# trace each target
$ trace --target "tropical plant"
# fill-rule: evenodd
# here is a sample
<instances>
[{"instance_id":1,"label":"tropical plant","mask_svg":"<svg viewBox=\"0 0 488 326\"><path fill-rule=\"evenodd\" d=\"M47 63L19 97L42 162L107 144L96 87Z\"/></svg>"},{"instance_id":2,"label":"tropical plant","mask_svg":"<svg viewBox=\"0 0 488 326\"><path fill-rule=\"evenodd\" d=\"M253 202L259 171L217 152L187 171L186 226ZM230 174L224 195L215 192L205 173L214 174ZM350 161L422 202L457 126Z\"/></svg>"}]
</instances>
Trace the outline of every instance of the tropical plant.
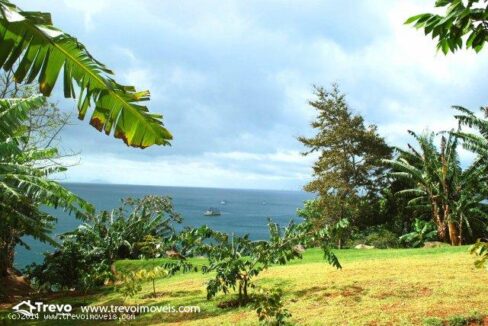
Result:
<instances>
[{"instance_id":1,"label":"tropical plant","mask_svg":"<svg viewBox=\"0 0 488 326\"><path fill-rule=\"evenodd\" d=\"M120 258L139 258L140 254L137 250L137 245L145 240L149 236L162 238L169 237L175 233L172 222L181 223L181 216L174 211L170 197L146 196L141 199L128 198L123 201L121 207L110 212L105 211L95 216L93 220L82 224L74 231L63 234L63 238L72 239L80 244L80 249L86 256L94 256L109 265L114 277L116 276L115 261Z\"/></svg>"},{"instance_id":2,"label":"tropical plant","mask_svg":"<svg viewBox=\"0 0 488 326\"><path fill-rule=\"evenodd\" d=\"M365 215L365 210L374 207L373 203L379 199L380 190L385 187L384 178L385 168L380 161L391 157L391 149L378 134L376 125L365 126L364 119L359 115L354 115L346 101L345 95L340 92L338 86L334 84L330 92L320 86L315 88L316 99L309 102L310 106L317 111L317 117L310 125L317 131L313 137L299 137L298 140L308 149L304 154L318 153L319 157L313 167L313 180L303 188L307 191L312 192L318 195L316 204L320 205L321 218L315 218L316 222L322 225L329 224L335 224L343 219L348 219L352 226L357 224L359 219ZM338 242L339 248L345 239L339 237ZM362 205L363 199L368 202L368 205Z\"/></svg>"},{"instance_id":3,"label":"tropical plant","mask_svg":"<svg viewBox=\"0 0 488 326\"><path fill-rule=\"evenodd\" d=\"M273 264L285 264L291 260L302 257L301 247L306 245L320 243L325 259L334 267L341 268L339 261L329 247L329 235L326 229L314 232L311 224L305 223L296 224L292 222L282 230L277 223L270 221L268 225L270 234L269 240L251 241L248 235L239 236L235 235L229 236L227 234L211 230L206 227L201 228L192 234L201 240L191 242L198 246L193 251L205 255L209 263L202 267L203 274L214 273L214 277L207 284L207 298L210 299L220 292L226 293L237 289L238 297L236 304L240 305L248 303L250 298L248 290L256 276ZM181 269L190 270L192 265L185 261L167 263L164 267L173 272ZM185 268L179 268L181 263Z\"/></svg>"},{"instance_id":4,"label":"tropical plant","mask_svg":"<svg viewBox=\"0 0 488 326\"><path fill-rule=\"evenodd\" d=\"M167 197L147 196L140 199L125 198L121 207L110 212L102 212L93 217L73 231L61 235L62 241L59 248L52 254L46 254L44 262L40 265L32 264L26 273L35 278L40 285L45 283L54 284L59 288L74 288L80 290L87 290L101 285L110 281L115 281L118 276L115 265L115 260L123 258L138 258L144 253L139 245L151 237L155 239L164 239L164 237L172 237L174 230L171 223L181 223L181 216L173 210L171 199Z\"/></svg>"},{"instance_id":5,"label":"tropical plant","mask_svg":"<svg viewBox=\"0 0 488 326\"><path fill-rule=\"evenodd\" d=\"M132 297L142 290L142 283L149 280L152 284L152 290L153 288L152 296L157 297L156 287L155 283L157 279L168 276L169 272L161 267L157 266L149 270L143 269L136 271L131 271L125 274L120 277L121 285L117 286L117 290L124 294L124 296L128 297Z\"/></svg>"},{"instance_id":6,"label":"tropical plant","mask_svg":"<svg viewBox=\"0 0 488 326\"><path fill-rule=\"evenodd\" d=\"M418 135L413 132L409 131L418 143L420 148L420 152L410 145L408 151L397 149L400 155L396 160L385 160L393 169L391 176L398 178L405 178L414 182L414 187L397 192L397 194L411 197L409 205L422 211L430 216L437 227L437 233L440 240L445 241L449 239L452 245L462 244L464 227L471 231L470 223L474 222L484 224L488 215L486 202L488 185L484 166L476 160L469 168L462 170L457 153L458 139L454 131L447 136L442 135L440 150L434 145L435 133L429 133Z\"/></svg>"},{"instance_id":7,"label":"tropical plant","mask_svg":"<svg viewBox=\"0 0 488 326\"><path fill-rule=\"evenodd\" d=\"M488 9L486 0L435 0L435 7L445 7L447 12L443 15L428 13L419 14L411 17L404 23L409 24L413 24L418 29L423 29L426 35L431 35L433 39L438 38L437 48L445 54L455 51L462 48L464 43L467 49L471 48L477 52L481 51L485 43L488 39Z\"/></svg>"},{"instance_id":8,"label":"tropical plant","mask_svg":"<svg viewBox=\"0 0 488 326\"><path fill-rule=\"evenodd\" d=\"M471 111L461 106L452 106L455 110L459 111L459 114L455 115L456 118L462 126L467 126L470 128L475 128L478 132L478 134L471 133L460 131L456 132L456 135L463 140L463 147L477 154L483 160L480 162L486 162L488 155L488 120L482 118L478 116ZM481 108L481 111L486 117L488 113L488 108Z\"/></svg>"},{"instance_id":9,"label":"tropical plant","mask_svg":"<svg viewBox=\"0 0 488 326\"><path fill-rule=\"evenodd\" d=\"M478 268L486 268L488 271L488 242L483 242L479 240L477 242L470 247L470 253L476 256L477 258L475 262L475 266Z\"/></svg>"},{"instance_id":10,"label":"tropical plant","mask_svg":"<svg viewBox=\"0 0 488 326\"><path fill-rule=\"evenodd\" d=\"M414 226L413 224L414 230L411 232L403 235L399 238L401 242L405 244L410 247L421 247L424 243L428 241L432 241L437 239L437 234L436 225L431 221L426 221L419 219L415 219Z\"/></svg>"},{"instance_id":11,"label":"tropical plant","mask_svg":"<svg viewBox=\"0 0 488 326\"><path fill-rule=\"evenodd\" d=\"M75 213L78 218L87 218L93 211L93 207L54 181L49 179L48 176L66 170L60 166L52 166L48 163L51 158L56 156L57 150L53 148L40 149L32 148L22 151L26 139L23 125L29 110L43 105L45 100L42 96L23 99L0 99L0 275L5 276L12 267L16 245L20 243L26 246L21 237L28 234L39 240L56 245L56 242L48 235L56 219L39 208L40 205L63 208L67 211Z\"/></svg>"},{"instance_id":12,"label":"tropical plant","mask_svg":"<svg viewBox=\"0 0 488 326\"><path fill-rule=\"evenodd\" d=\"M259 320L261 325L273 325L280 326L289 324L286 320L291 317L291 313L284 307L283 298L283 291L280 289L268 289L260 288L257 292L256 296L253 299L253 306L256 311Z\"/></svg>"},{"instance_id":13,"label":"tropical plant","mask_svg":"<svg viewBox=\"0 0 488 326\"><path fill-rule=\"evenodd\" d=\"M113 279L113 276L108 265L97 257L86 255L80 248L79 243L70 239L65 239L57 250L52 253L45 253L43 264L38 264L34 263L28 266L24 269L23 274L27 276L33 288L39 292L51 292L64 291L70 289L75 289L78 291L87 291L99 287Z\"/></svg>"},{"instance_id":14,"label":"tropical plant","mask_svg":"<svg viewBox=\"0 0 488 326\"><path fill-rule=\"evenodd\" d=\"M0 0L0 66L8 71L13 70L16 83L31 83L38 77L39 91L46 96L50 95L61 72L63 76L64 96L68 98L78 98L78 118L84 119L90 107L94 108L89 123L99 131L103 131L108 135L113 133L114 137L121 139L129 146L143 148L153 145L168 145L173 136L164 128L161 115L151 114L141 102L149 100L149 91L138 91L132 86L121 85L113 79L113 72L93 57L77 39L53 26L50 13L24 11L6 0ZM75 82L79 90L74 86Z\"/></svg>"}]
</instances>

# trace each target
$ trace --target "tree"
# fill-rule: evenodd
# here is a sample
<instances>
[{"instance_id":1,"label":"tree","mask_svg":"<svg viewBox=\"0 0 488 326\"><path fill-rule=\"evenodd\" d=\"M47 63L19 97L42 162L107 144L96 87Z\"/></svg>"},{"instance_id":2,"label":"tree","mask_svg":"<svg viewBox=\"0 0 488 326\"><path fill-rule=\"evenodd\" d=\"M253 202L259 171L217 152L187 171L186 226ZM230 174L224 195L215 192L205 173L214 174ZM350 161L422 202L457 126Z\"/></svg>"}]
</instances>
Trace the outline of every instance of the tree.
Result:
<instances>
[{"instance_id":1,"label":"tree","mask_svg":"<svg viewBox=\"0 0 488 326\"><path fill-rule=\"evenodd\" d=\"M236 304L240 305L248 303L250 299L248 289L253 286L253 279L273 264L285 265L291 260L302 257L301 246L315 245L319 244L328 263L337 268L342 268L334 253L330 250L329 243L330 237L327 228L316 232L311 224L306 222L298 224L291 222L283 228L269 220L268 226L270 235L269 240L251 241L248 235L238 236L233 234L230 236L224 233L212 230L205 226L184 232L184 240L187 244L192 243L195 247L191 251L195 255L204 255L209 261L202 268L203 274L213 273L213 277L207 284L207 299L212 298L220 292L227 293L237 288L238 296ZM185 271L194 270L192 264L184 259L179 261L167 263L164 267L172 274L181 270ZM189 240L190 235L198 239Z\"/></svg>"},{"instance_id":2,"label":"tree","mask_svg":"<svg viewBox=\"0 0 488 326\"><path fill-rule=\"evenodd\" d=\"M488 39L488 8L486 0L435 0L435 7L446 7L446 13L443 15L428 13L421 14L410 17L405 23L412 24L418 29L423 29L426 35L431 35L433 39L437 38L437 48L445 54L455 51L462 48L464 43L467 49L471 48L477 52L481 51L485 43Z\"/></svg>"},{"instance_id":3,"label":"tree","mask_svg":"<svg viewBox=\"0 0 488 326\"><path fill-rule=\"evenodd\" d=\"M0 257L0 276L6 276L12 268L16 244L24 244L20 238L25 235L30 235L39 240L55 244L53 240L49 237L55 218L39 209L39 205L45 205L57 208L61 207L81 218L85 218L93 211L93 207L57 183L47 178L51 174L64 171L64 167L46 165L46 161L56 156L58 150L50 148L40 150L35 148L23 150L26 139L23 124L27 117L27 112L37 107L44 105L45 101L43 97L11 100L0 99Z\"/></svg>"},{"instance_id":4,"label":"tree","mask_svg":"<svg viewBox=\"0 0 488 326\"><path fill-rule=\"evenodd\" d=\"M352 113L345 99L345 95L340 92L338 86L334 84L330 92L321 87L315 87L315 94L317 98L309 103L317 112L317 119L310 125L318 132L312 137L301 137L297 139L309 149L304 155L308 155L316 152L320 155L313 168L314 172L314 179L304 187L306 191L313 192L318 195L317 200L322 209L323 223L329 223L334 224L343 219L348 219L351 223L355 223L361 215L378 197L379 192L383 187L383 175L385 170L380 161L391 156L391 150L386 144L383 138L378 135L376 126L372 125L365 127L363 117ZM341 245L341 239L339 239L339 248Z\"/></svg>"},{"instance_id":5,"label":"tree","mask_svg":"<svg viewBox=\"0 0 488 326\"><path fill-rule=\"evenodd\" d=\"M149 91L138 91L132 86L121 85L113 79L113 72L100 62L96 60L78 40L53 26L49 13L23 11L7 0L0 0L0 66L7 71L14 71L15 82L31 83L38 77L39 91L46 96L50 95L62 70L63 75L64 97L69 98L78 98L78 118L83 120L90 106L94 108L89 123L99 131L103 131L108 135L113 133L115 137L121 139L129 146L143 148L153 145L168 145L173 136L164 128L161 115L151 114L141 102L149 100ZM74 85L74 81L78 87L78 95Z\"/></svg>"},{"instance_id":6,"label":"tree","mask_svg":"<svg viewBox=\"0 0 488 326\"><path fill-rule=\"evenodd\" d=\"M470 223L478 221L485 224L488 217L488 207L486 203L488 196L488 179L485 172L485 167L476 161L466 169L461 168L457 151L458 139L455 133L450 133L448 137L442 135L440 150L434 144L436 134L430 133L418 135L410 131L410 133L419 144L420 152L410 145L407 151L396 149L400 154L396 160L385 160L393 169L390 175L396 178L405 178L414 182L414 187L398 191L397 195L411 196L409 204L426 212L437 226L437 236L443 241L450 241L452 245L462 245L464 225L470 231Z\"/></svg>"}]
</instances>

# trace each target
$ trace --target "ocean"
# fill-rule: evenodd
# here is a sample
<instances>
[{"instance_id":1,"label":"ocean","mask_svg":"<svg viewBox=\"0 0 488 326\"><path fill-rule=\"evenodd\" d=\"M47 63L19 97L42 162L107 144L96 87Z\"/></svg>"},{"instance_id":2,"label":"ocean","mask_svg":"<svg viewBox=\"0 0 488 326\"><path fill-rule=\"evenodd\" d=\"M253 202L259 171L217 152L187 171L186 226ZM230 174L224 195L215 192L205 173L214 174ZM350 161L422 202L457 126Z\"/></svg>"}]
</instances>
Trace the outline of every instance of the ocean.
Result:
<instances>
[{"instance_id":1,"label":"ocean","mask_svg":"<svg viewBox=\"0 0 488 326\"><path fill-rule=\"evenodd\" d=\"M297 208L302 207L305 200L312 198L311 194L299 191L257 190L178 187L146 186L99 184L79 184L72 183L64 185L81 197L95 205L98 211L109 210L119 207L122 198L129 197L139 198L148 195L158 195L171 196L175 210L182 215L183 221L181 225L174 225L178 230L186 226L195 226L207 225L215 230L242 235L248 233L252 239L268 239L267 223L269 218L281 225L285 225L292 219L297 220L296 213ZM50 246L26 237L24 241L30 245L30 251L17 245L15 261L15 267L21 268L34 262L40 263L43 257L42 252L54 250ZM58 220L53 236L76 228L81 222L73 217L61 211L50 211ZM215 207L221 211L222 216L203 216L204 211L211 207Z\"/></svg>"}]
</instances>

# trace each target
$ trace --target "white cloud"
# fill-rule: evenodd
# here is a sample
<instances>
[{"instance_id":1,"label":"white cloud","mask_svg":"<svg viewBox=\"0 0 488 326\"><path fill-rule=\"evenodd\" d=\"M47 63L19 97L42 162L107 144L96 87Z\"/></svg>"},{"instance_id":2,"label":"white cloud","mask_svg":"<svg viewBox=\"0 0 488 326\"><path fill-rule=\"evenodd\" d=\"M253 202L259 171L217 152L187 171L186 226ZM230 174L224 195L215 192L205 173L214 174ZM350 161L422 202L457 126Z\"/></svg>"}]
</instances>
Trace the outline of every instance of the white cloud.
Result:
<instances>
[{"instance_id":1,"label":"white cloud","mask_svg":"<svg viewBox=\"0 0 488 326\"><path fill-rule=\"evenodd\" d=\"M309 174L305 168L288 171L278 163L283 159L282 154L275 156L271 153L270 157L275 157L274 165L266 162L261 165L263 172L258 172L245 168L241 165L234 166L225 162L221 162L220 158L228 156L236 158L235 154L221 155L214 153L196 157L167 156L154 158L146 161L136 161L109 154L105 155L91 155L82 159L80 164L72 167L65 175L67 180L74 182L97 182L101 180L111 183L157 185L163 185L209 187L237 188L278 189L299 190L302 184L306 182ZM247 160L253 161L255 157L247 157L243 165L248 164ZM242 156L237 156L241 160Z\"/></svg>"},{"instance_id":2,"label":"white cloud","mask_svg":"<svg viewBox=\"0 0 488 326\"><path fill-rule=\"evenodd\" d=\"M309 1L301 3L281 1L164 1L69 1L63 2L68 8L53 8L53 18L71 14L66 22L74 35L79 27L98 31L84 36L104 54L109 67L115 66L122 81L151 91L152 101L149 105L152 111L165 114L165 124L175 136L173 147L141 152L130 152L121 144L102 146L92 138L87 139L82 163L67 174L70 180L82 181L95 177L102 180L171 185L201 185L226 186L226 182L247 187L279 188L284 187L299 188L310 175L313 158L298 155L301 147L295 136L312 134L309 124L315 113L306 103L312 96L312 84L327 86L334 81L339 83L353 109L362 114L368 122L377 124L381 133L394 145L403 146L411 140L406 130L444 130L456 126L450 104L463 104L470 108L483 104L486 78L478 72L488 70L488 59L486 55L463 51L446 56L435 51L435 42L410 26L402 25L409 15L433 10L431 1ZM28 9L47 4L24 0L18 0L31 3ZM107 168L105 161L115 164L116 169ZM72 143L78 145L80 136L76 134ZM72 11L83 14L80 20Z\"/></svg>"}]
</instances>

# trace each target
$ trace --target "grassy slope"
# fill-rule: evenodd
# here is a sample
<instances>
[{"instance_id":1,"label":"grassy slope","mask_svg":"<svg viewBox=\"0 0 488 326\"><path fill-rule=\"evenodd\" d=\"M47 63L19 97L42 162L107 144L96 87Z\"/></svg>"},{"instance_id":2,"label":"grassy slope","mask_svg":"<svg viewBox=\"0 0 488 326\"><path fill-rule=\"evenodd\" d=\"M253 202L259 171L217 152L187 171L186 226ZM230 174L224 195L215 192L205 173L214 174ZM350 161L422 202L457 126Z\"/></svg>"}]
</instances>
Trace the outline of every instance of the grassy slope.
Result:
<instances>
[{"instance_id":1,"label":"grassy slope","mask_svg":"<svg viewBox=\"0 0 488 326\"><path fill-rule=\"evenodd\" d=\"M472 259L467 252L467 247L430 249L344 250L337 252L344 269L336 271L323 261L319 250L308 250L301 261L295 261L288 265L273 267L261 274L256 283L261 286L280 286L286 291L285 304L293 315L292 320L298 324L350 324L354 325L373 324L420 324L425 317L434 316L445 318L456 315L466 315L475 310L484 314L488 314L488 273L474 268ZM152 290L150 284L145 284L142 292L135 298L126 300L125 304L170 305L200 305L202 312L197 314L163 314L138 316L135 324L182 324L205 325L232 324L255 325L257 320L255 312L245 307L237 309L220 309L215 305L225 299L221 296L208 302L205 298L205 281L210 277L195 272L157 281L157 290L163 294L158 298L142 298ZM124 300L119 294L111 291L84 298L67 298L63 300L69 303L104 305L109 304L123 304ZM162 260L120 261L118 267L120 272L159 265Z\"/></svg>"}]
</instances>

